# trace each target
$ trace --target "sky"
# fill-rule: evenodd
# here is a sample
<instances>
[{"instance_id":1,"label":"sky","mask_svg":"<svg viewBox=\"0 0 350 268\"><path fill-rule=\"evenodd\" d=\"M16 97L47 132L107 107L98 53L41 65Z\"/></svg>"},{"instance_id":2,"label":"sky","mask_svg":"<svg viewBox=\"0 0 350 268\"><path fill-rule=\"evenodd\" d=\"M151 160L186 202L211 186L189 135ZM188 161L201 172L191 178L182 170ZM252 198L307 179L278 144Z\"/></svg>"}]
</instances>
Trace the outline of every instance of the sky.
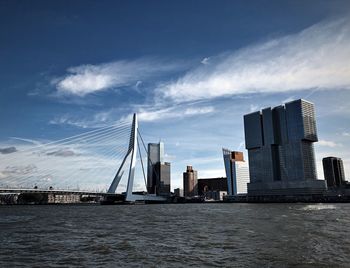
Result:
<instances>
[{"instance_id":1,"label":"sky","mask_svg":"<svg viewBox=\"0 0 350 268\"><path fill-rule=\"evenodd\" d=\"M164 142L167 161L172 163L172 189L182 186L182 173L189 164L197 170L200 178L225 176L222 154L223 147L244 152L247 159L244 141L243 115L266 107L275 106L296 99L303 98L315 104L319 142L315 144L318 178L323 180L322 157L335 156L343 158L346 177L350 176L350 31L350 1L344 1L196 1L190 0L166 1L31 1L0 0L0 158L3 163L12 159L11 155L39 144L50 142L129 120L134 112L138 114L140 130L145 142ZM83 152L73 153L71 146L67 152L58 151L46 165L79 158ZM113 159L106 160L95 152L89 159L75 159L77 167L84 161L84 167L99 160L112 168L114 164ZM103 181L97 176L89 182L102 188L111 181L115 172L114 168ZM17 155L15 160L25 164L25 155ZM0 171L0 180L6 176L6 165ZM28 164L21 169L32 170L33 166Z\"/></svg>"}]
</instances>

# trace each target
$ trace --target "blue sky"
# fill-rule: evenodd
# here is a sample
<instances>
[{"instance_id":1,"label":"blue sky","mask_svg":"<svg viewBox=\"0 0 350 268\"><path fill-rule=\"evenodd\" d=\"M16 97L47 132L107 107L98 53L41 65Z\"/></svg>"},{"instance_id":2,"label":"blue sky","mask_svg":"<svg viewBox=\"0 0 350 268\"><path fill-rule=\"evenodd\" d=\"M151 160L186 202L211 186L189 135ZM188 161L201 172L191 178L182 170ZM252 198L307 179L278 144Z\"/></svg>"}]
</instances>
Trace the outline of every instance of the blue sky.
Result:
<instances>
[{"instance_id":1,"label":"blue sky","mask_svg":"<svg viewBox=\"0 0 350 268\"><path fill-rule=\"evenodd\" d=\"M34 145L12 138L17 137L39 143L63 138L126 119L134 112L139 114L141 132L147 142L164 141L167 158L172 164L172 188L182 186L182 173L187 165L193 165L201 177L224 176L221 148L226 147L235 150L244 150L243 114L270 106L275 106L293 99L304 98L315 103L316 107L319 142L315 144L319 179L323 178L321 158L331 155L343 158L347 177L350 173L350 104L350 1L228 1L4 1L0 2L0 148L27 146ZM0 154L5 159L9 154Z\"/></svg>"}]
</instances>

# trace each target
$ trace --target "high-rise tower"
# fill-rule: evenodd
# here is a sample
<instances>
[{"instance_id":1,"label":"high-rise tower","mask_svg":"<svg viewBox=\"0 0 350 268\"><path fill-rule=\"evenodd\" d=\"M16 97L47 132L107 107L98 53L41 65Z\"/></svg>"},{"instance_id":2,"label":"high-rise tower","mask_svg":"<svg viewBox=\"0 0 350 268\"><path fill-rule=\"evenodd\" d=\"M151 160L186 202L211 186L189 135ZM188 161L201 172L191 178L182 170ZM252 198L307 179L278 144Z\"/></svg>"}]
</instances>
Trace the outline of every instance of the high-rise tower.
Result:
<instances>
[{"instance_id":1,"label":"high-rise tower","mask_svg":"<svg viewBox=\"0 0 350 268\"><path fill-rule=\"evenodd\" d=\"M158 143L148 143L148 155L147 178L147 189L148 193L152 194L163 195L170 195L170 163L166 162L164 164L164 145L163 141Z\"/></svg>"},{"instance_id":2,"label":"high-rise tower","mask_svg":"<svg viewBox=\"0 0 350 268\"><path fill-rule=\"evenodd\" d=\"M192 197L198 195L198 178L197 171L192 168L192 166L187 166L186 172L183 173L183 182L184 196L187 197Z\"/></svg>"},{"instance_id":3,"label":"high-rise tower","mask_svg":"<svg viewBox=\"0 0 350 268\"><path fill-rule=\"evenodd\" d=\"M247 194L247 183L249 183L249 171L247 162L245 162L243 156L243 152L231 151L223 148L223 153L224 163L227 179L228 191L228 195Z\"/></svg>"},{"instance_id":4,"label":"high-rise tower","mask_svg":"<svg viewBox=\"0 0 350 268\"><path fill-rule=\"evenodd\" d=\"M327 185L329 188L338 187L339 187L346 184L345 176L344 171L343 162L341 158L333 157L327 157L322 159L325 180L327 181Z\"/></svg>"},{"instance_id":5,"label":"high-rise tower","mask_svg":"<svg viewBox=\"0 0 350 268\"><path fill-rule=\"evenodd\" d=\"M325 181L317 179L314 151L313 143L318 141L316 127L314 105L310 102L299 99L271 109L270 107L244 116L245 139L246 147L248 150L250 173L250 182L248 185L248 195L274 195L313 194L322 193L325 188Z\"/></svg>"}]
</instances>

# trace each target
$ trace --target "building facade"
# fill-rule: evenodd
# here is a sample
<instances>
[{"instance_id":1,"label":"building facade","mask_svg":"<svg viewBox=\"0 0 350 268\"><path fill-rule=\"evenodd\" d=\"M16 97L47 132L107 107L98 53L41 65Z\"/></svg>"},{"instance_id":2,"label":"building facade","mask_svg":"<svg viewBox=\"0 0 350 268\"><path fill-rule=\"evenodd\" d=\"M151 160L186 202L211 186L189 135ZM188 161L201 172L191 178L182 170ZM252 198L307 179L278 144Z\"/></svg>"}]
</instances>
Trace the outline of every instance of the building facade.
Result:
<instances>
[{"instance_id":1,"label":"building facade","mask_svg":"<svg viewBox=\"0 0 350 268\"><path fill-rule=\"evenodd\" d=\"M327 157L322 159L324 173L324 177L327 183L327 187L331 188L335 188L343 186L347 184L345 178L343 163L342 159L341 158L333 157Z\"/></svg>"},{"instance_id":2,"label":"building facade","mask_svg":"<svg viewBox=\"0 0 350 268\"><path fill-rule=\"evenodd\" d=\"M198 179L198 195L203 197L207 200L222 200L223 196L227 195L227 179L224 177L219 177L217 178L202 178Z\"/></svg>"},{"instance_id":3,"label":"building facade","mask_svg":"<svg viewBox=\"0 0 350 268\"><path fill-rule=\"evenodd\" d=\"M250 181L248 185L248 195L292 195L321 194L325 189L325 180L317 180L317 176L313 143L318 141L315 118L314 105L306 100L299 99L274 108L269 107L257 112L251 113L244 116L245 143L248 150Z\"/></svg>"},{"instance_id":4,"label":"building facade","mask_svg":"<svg viewBox=\"0 0 350 268\"><path fill-rule=\"evenodd\" d=\"M227 179L224 177L220 177L216 178L202 178L198 179L198 195L202 196L205 195L206 192L213 191L220 191L227 192Z\"/></svg>"},{"instance_id":5,"label":"building facade","mask_svg":"<svg viewBox=\"0 0 350 268\"><path fill-rule=\"evenodd\" d=\"M168 161L163 163L159 162L155 164L154 169L155 170L157 174L153 174L156 179L155 188L155 193L158 195L170 195L170 190L171 184L170 186L171 176L170 178L171 170L171 165ZM159 174L159 177L156 175Z\"/></svg>"},{"instance_id":6,"label":"building facade","mask_svg":"<svg viewBox=\"0 0 350 268\"><path fill-rule=\"evenodd\" d=\"M183 189L179 188L175 188L174 191L174 195L177 197L183 197L184 196L183 193Z\"/></svg>"},{"instance_id":7,"label":"building facade","mask_svg":"<svg viewBox=\"0 0 350 268\"><path fill-rule=\"evenodd\" d=\"M183 173L183 183L184 197L193 197L198 195L198 178L197 171L192 168L194 167L190 166L187 166L186 172Z\"/></svg>"},{"instance_id":8,"label":"building facade","mask_svg":"<svg viewBox=\"0 0 350 268\"><path fill-rule=\"evenodd\" d=\"M223 148L223 153L224 163L227 179L227 185L228 195L232 195L247 194L247 185L249 182L249 172L248 163L244 161L243 152L231 151Z\"/></svg>"},{"instance_id":9,"label":"building facade","mask_svg":"<svg viewBox=\"0 0 350 268\"><path fill-rule=\"evenodd\" d=\"M161 142L157 143L148 143L148 154L147 177L147 191L149 194L166 195L170 195L170 184L171 178L170 174L171 170L171 166L169 162L164 162L164 143Z\"/></svg>"}]
</instances>

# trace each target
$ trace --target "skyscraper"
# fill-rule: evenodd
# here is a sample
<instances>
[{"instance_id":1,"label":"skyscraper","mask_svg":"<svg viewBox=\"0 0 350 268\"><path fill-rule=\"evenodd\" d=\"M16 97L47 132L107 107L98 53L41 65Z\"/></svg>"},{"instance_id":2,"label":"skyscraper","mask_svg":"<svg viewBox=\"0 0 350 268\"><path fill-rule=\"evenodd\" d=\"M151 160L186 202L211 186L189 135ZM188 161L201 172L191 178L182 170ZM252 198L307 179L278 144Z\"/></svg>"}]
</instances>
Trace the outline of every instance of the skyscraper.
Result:
<instances>
[{"instance_id":1,"label":"skyscraper","mask_svg":"<svg viewBox=\"0 0 350 268\"><path fill-rule=\"evenodd\" d=\"M315 194L322 193L325 188L325 181L317 179L314 151L313 143L318 141L316 127L314 105L306 100L299 99L274 108L269 107L257 112L251 113L244 116L245 141L248 152L249 160L250 182L248 185L248 195L292 195Z\"/></svg>"},{"instance_id":2,"label":"skyscraper","mask_svg":"<svg viewBox=\"0 0 350 268\"><path fill-rule=\"evenodd\" d=\"M247 162L244 161L243 152L231 151L223 148L223 153L224 163L227 179L228 195L232 195L245 194L247 193L247 183L249 183L249 171Z\"/></svg>"},{"instance_id":3,"label":"skyscraper","mask_svg":"<svg viewBox=\"0 0 350 268\"><path fill-rule=\"evenodd\" d=\"M195 170L193 170L192 166L187 166L186 172L183 173L183 181L184 197L190 197L197 196L198 194L198 178L197 171Z\"/></svg>"},{"instance_id":4,"label":"skyscraper","mask_svg":"<svg viewBox=\"0 0 350 268\"><path fill-rule=\"evenodd\" d=\"M156 178L155 189L155 193L158 195L170 195L170 179L171 181L170 173L171 165L168 161L163 163L159 162L154 165L155 174L154 175ZM159 173L159 177L157 176Z\"/></svg>"},{"instance_id":5,"label":"skyscraper","mask_svg":"<svg viewBox=\"0 0 350 268\"><path fill-rule=\"evenodd\" d=\"M160 143L148 143L148 154L147 177L147 189L148 193L153 194L160 194L164 195L166 194L170 194L170 163L164 163L164 145L161 141Z\"/></svg>"},{"instance_id":6,"label":"skyscraper","mask_svg":"<svg viewBox=\"0 0 350 268\"><path fill-rule=\"evenodd\" d=\"M346 184L344 171L343 162L341 158L333 157L325 157L327 158L323 158L322 162L323 162L324 177L326 181L329 188L338 187L339 187Z\"/></svg>"}]
</instances>

